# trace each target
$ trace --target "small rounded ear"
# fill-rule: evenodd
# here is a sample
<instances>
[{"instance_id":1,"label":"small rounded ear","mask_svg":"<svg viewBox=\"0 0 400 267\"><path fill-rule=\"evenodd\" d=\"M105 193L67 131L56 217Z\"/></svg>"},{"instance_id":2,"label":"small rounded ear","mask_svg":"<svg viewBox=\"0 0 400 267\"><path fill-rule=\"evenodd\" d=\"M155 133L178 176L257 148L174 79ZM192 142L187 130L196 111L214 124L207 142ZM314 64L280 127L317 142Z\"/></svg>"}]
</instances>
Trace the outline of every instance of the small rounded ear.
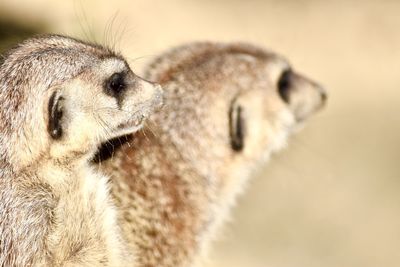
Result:
<instances>
[{"instance_id":1,"label":"small rounded ear","mask_svg":"<svg viewBox=\"0 0 400 267\"><path fill-rule=\"evenodd\" d=\"M229 128L231 148L235 151L240 152L244 147L245 124L243 108L238 102L237 99L234 99L231 104L229 112Z\"/></svg>"},{"instance_id":2,"label":"small rounded ear","mask_svg":"<svg viewBox=\"0 0 400 267\"><path fill-rule=\"evenodd\" d=\"M48 121L48 131L50 135L53 139L60 139L62 136L63 132L61 120L63 115L63 104L64 98L58 94L56 90L51 96L49 101L48 108Z\"/></svg>"}]
</instances>

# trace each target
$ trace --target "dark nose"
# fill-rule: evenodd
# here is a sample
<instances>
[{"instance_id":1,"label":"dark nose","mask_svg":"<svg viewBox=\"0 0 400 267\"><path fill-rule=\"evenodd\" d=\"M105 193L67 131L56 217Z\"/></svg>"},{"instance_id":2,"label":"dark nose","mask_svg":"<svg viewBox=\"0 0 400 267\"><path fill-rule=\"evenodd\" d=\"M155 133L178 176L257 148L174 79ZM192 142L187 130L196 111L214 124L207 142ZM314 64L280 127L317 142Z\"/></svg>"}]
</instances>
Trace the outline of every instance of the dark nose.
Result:
<instances>
[{"instance_id":1,"label":"dark nose","mask_svg":"<svg viewBox=\"0 0 400 267\"><path fill-rule=\"evenodd\" d=\"M328 97L327 91L324 87L320 86L319 85L318 89L320 93L321 101L321 106L325 105L326 102Z\"/></svg>"}]
</instances>

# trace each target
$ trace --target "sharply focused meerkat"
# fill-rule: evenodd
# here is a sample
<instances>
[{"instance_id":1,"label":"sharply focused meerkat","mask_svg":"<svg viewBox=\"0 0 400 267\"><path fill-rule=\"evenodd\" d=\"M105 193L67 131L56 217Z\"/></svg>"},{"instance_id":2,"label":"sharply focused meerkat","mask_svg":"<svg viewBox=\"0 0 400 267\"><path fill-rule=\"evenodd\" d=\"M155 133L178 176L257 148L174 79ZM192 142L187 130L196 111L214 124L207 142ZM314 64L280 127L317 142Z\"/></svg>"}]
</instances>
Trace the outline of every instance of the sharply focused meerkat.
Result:
<instances>
[{"instance_id":1,"label":"sharply focused meerkat","mask_svg":"<svg viewBox=\"0 0 400 267\"><path fill-rule=\"evenodd\" d=\"M135 134L133 138L117 139L102 148L99 154L103 160L101 167L112 176L112 192L118 204L119 222L132 249L137 251L139 266L148 267L193 266L200 260L219 226L226 216L238 193L255 168L267 160L271 153L282 148L291 132L324 104L326 97L324 89L316 83L294 71L284 58L274 53L246 44L195 43L177 48L162 55L148 67L146 78L161 84L165 91L165 106L161 112L150 117L148 126L143 132Z\"/></svg>"},{"instance_id":2,"label":"sharply focused meerkat","mask_svg":"<svg viewBox=\"0 0 400 267\"><path fill-rule=\"evenodd\" d=\"M161 105L161 86L142 80L133 73L123 57L104 47L57 35L47 35L26 40L6 53L0 65L0 266L123 266L132 265L133 259L117 224L117 214L109 192L108 179L89 164L98 146L109 139L137 131L146 117Z\"/></svg>"}]
</instances>

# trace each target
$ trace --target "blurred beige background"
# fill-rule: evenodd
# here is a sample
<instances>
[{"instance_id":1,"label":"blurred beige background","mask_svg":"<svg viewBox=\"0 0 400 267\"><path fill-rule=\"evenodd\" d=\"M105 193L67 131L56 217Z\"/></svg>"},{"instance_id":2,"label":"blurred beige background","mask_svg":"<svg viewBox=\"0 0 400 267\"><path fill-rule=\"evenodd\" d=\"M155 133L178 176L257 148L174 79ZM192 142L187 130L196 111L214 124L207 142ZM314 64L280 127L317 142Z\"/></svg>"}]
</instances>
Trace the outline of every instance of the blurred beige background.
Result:
<instances>
[{"instance_id":1,"label":"blurred beige background","mask_svg":"<svg viewBox=\"0 0 400 267\"><path fill-rule=\"evenodd\" d=\"M36 31L56 32L113 44L131 59L131 64L139 73L144 63L160 52L176 44L193 40L244 41L253 42L279 52L289 58L295 68L321 82L329 89L330 97L327 108L311 120L305 129L292 139L288 148L274 158L251 182L232 214L232 219L212 250L209 266L302 267L400 267L400 5L400 1L361 1L271 0L267 1L211 0L154 0L108 1L0 0L0 40L3 46L16 40L14 34L28 35Z\"/></svg>"}]
</instances>

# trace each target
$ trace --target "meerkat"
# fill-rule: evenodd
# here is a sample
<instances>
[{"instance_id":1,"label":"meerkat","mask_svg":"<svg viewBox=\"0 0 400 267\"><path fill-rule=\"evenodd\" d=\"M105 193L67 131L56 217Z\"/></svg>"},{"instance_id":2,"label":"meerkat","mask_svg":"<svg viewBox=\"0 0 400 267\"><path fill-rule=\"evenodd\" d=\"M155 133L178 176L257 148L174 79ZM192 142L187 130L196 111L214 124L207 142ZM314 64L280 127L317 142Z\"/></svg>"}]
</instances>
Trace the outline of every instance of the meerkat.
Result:
<instances>
[{"instance_id":1,"label":"meerkat","mask_svg":"<svg viewBox=\"0 0 400 267\"><path fill-rule=\"evenodd\" d=\"M101 166L112 178L112 193L117 201L119 222L132 249L137 249L138 266L154 267L193 266L200 262L217 230L226 217L236 197L254 170L267 160L271 154L285 146L288 136L325 103L326 92L321 86L293 70L287 60L277 54L249 44L194 43L176 48L162 55L149 65L145 78L162 84L165 94L165 105L162 112L152 115L145 130L134 135L115 140L101 149L98 160L104 159Z\"/></svg>"},{"instance_id":2,"label":"meerkat","mask_svg":"<svg viewBox=\"0 0 400 267\"><path fill-rule=\"evenodd\" d=\"M122 56L101 46L58 35L47 35L32 38L21 43L6 53L0 67L0 266L127 266L133 264L133 255L126 245L117 222L117 214L109 191L108 178L90 165L92 157L101 143L118 136L135 132L140 128L145 118L162 104L161 87L137 77Z\"/></svg>"}]
</instances>

